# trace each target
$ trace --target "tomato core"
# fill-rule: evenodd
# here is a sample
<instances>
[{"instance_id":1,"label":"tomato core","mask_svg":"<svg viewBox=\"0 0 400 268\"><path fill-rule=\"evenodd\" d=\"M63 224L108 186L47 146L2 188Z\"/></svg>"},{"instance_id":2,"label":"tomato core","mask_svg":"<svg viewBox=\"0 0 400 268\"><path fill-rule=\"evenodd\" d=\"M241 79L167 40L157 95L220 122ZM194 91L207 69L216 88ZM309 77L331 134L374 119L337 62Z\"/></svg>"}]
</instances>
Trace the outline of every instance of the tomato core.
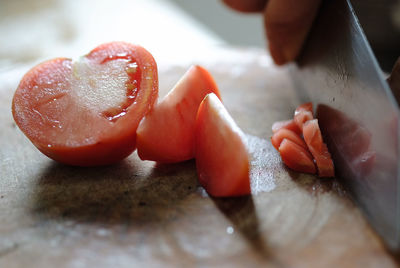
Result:
<instances>
[{"instance_id":1,"label":"tomato core","mask_svg":"<svg viewBox=\"0 0 400 268\"><path fill-rule=\"evenodd\" d=\"M112 122L116 122L119 118L125 115L129 106L135 101L140 83L141 71L136 60L133 56L126 53L121 53L116 55L110 55L102 60L100 64L104 64L111 61L118 60L123 60L126 64L125 71L129 78L125 83L126 87L126 101L120 105L119 109L111 109L107 110L102 113L108 120Z\"/></svg>"}]
</instances>

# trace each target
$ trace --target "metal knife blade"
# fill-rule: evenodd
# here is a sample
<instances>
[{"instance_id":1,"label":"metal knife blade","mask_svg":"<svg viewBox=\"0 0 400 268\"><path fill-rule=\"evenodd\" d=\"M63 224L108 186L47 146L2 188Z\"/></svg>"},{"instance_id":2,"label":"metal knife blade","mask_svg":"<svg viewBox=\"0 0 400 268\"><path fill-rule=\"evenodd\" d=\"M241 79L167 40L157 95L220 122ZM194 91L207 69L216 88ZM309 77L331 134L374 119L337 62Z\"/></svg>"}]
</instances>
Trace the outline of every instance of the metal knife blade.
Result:
<instances>
[{"instance_id":1,"label":"metal knife blade","mask_svg":"<svg viewBox=\"0 0 400 268\"><path fill-rule=\"evenodd\" d=\"M399 108L386 82L369 45L362 31L350 2L346 0L328 0L323 2L320 11L297 63L289 67L294 84L302 101L312 101L318 105L317 115L323 135L326 139L334 160L337 177L347 185L355 202L359 205L375 230L382 237L389 249L398 251L400 247L400 233L399 166Z\"/></svg>"}]
</instances>

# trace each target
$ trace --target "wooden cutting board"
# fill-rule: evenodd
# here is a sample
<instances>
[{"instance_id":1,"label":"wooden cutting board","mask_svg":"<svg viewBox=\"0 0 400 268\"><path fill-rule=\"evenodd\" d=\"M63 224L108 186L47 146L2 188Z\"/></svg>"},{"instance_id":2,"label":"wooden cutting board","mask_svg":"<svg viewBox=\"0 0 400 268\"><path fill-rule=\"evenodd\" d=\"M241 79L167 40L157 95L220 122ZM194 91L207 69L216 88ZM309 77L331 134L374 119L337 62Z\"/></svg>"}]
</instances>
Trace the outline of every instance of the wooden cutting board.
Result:
<instances>
[{"instance_id":1,"label":"wooden cutting board","mask_svg":"<svg viewBox=\"0 0 400 268\"><path fill-rule=\"evenodd\" d=\"M26 67L3 74L7 79L0 80L0 267L140 267L144 266L161 267L396 267L396 263L359 211L349 199L345 189L335 180L317 178L313 176L291 172L281 162L278 154L270 144L271 126L274 121L290 118L295 107L299 102L286 68L275 68L263 50L219 49L206 60L193 60L209 69L219 85L225 105L238 124L247 135L252 159L251 181L253 194L246 197L221 199L210 198L198 183L194 161L168 165L159 165L150 161L141 162L135 153L119 164L106 167L86 168L70 167L55 163L38 152L14 124L10 109L12 94ZM188 68L189 64L160 66L160 96L164 95Z\"/></svg>"}]
</instances>

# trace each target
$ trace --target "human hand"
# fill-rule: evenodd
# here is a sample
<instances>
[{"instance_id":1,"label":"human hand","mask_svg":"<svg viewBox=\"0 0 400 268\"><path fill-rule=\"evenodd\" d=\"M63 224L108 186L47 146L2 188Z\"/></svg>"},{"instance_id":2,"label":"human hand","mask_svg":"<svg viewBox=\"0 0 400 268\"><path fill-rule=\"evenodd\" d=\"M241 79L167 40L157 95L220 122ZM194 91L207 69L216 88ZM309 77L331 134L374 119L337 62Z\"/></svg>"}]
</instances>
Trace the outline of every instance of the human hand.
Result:
<instances>
[{"instance_id":1,"label":"human hand","mask_svg":"<svg viewBox=\"0 0 400 268\"><path fill-rule=\"evenodd\" d=\"M269 50L274 62L278 65L282 65L296 59L299 54L319 8L321 0L221 0L226 4L237 11L246 12L259 12L263 14L265 27Z\"/></svg>"}]
</instances>

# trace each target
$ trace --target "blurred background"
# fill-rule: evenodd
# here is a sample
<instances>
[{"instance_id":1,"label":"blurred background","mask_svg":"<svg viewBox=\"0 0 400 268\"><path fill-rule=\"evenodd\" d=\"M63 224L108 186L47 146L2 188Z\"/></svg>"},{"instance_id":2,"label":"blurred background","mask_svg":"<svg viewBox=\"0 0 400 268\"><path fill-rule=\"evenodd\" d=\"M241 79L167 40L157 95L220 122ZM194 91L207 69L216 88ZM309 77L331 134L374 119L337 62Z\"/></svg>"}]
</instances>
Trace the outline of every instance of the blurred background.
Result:
<instances>
[{"instance_id":1,"label":"blurred background","mask_svg":"<svg viewBox=\"0 0 400 268\"><path fill-rule=\"evenodd\" d=\"M12 68L16 65L34 61L35 62L58 56L72 57L78 57L88 52L99 44L105 42L122 40L142 45L150 51L159 62L178 62L183 61L187 58L207 56L211 47L218 47L230 45L256 46L263 46L264 39L261 16L238 14L227 8L219 1L208 0L204 1L134 0L0 0L0 71Z\"/></svg>"},{"instance_id":2,"label":"blurred background","mask_svg":"<svg viewBox=\"0 0 400 268\"><path fill-rule=\"evenodd\" d=\"M117 40L123 40L142 45L154 54L159 63L178 62L188 59L216 56L212 47L240 47L264 49L267 45L264 35L263 22L260 15L236 13L218 0L98 0L0 0L0 72L28 62L36 62L57 56L76 57L89 51L100 43ZM390 69L394 61L400 54L400 11L398 0L352 0L353 4L382 67L386 70Z\"/></svg>"}]
</instances>

